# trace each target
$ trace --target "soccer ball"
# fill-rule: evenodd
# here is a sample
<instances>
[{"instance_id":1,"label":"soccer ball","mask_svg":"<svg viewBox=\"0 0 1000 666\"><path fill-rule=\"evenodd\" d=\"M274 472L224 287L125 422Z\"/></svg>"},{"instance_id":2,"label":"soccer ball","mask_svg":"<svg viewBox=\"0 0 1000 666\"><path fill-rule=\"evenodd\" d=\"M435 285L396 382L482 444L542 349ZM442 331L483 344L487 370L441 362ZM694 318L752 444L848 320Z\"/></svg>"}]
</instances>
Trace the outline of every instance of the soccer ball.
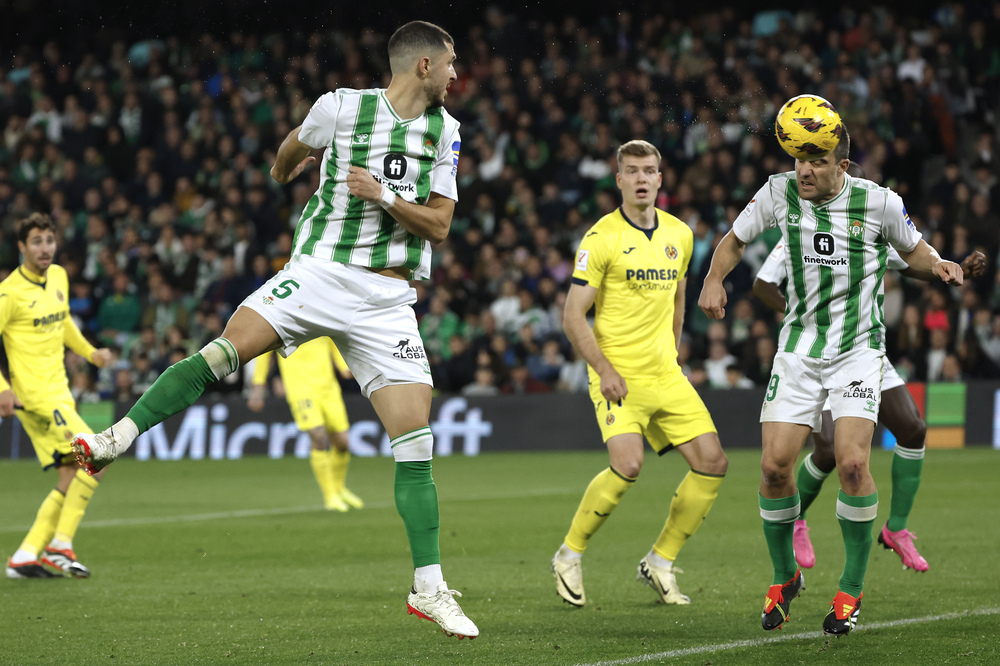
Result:
<instances>
[{"instance_id":1,"label":"soccer ball","mask_svg":"<svg viewBox=\"0 0 1000 666\"><path fill-rule=\"evenodd\" d=\"M816 95L800 95L787 101L778 112L775 124L775 131L779 144L784 151L797 160L812 160L825 156L835 148L841 139L844 130L841 118L830 102Z\"/></svg>"}]
</instances>

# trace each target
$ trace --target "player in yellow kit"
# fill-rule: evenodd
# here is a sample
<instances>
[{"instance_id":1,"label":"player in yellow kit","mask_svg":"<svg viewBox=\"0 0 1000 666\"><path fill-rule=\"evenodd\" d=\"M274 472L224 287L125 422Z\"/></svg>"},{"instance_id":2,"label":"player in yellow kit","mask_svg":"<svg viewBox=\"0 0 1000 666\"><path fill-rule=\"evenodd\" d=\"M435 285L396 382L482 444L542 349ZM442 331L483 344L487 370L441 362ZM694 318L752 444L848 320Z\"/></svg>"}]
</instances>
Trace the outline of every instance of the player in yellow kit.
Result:
<instances>
[{"instance_id":1,"label":"player in yellow kit","mask_svg":"<svg viewBox=\"0 0 1000 666\"><path fill-rule=\"evenodd\" d=\"M624 199L621 207L597 222L581 241L564 315L565 332L579 354L589 363L590 393L610 458L610 465L590 482L563 543L551 561L559 596L573 606L585 605L581 561L587 544L637 478L643 462L644 437L659 455L676 447L692 468L676 490L665 525L648 554L639 562L637 580L653 588L665 604L689 604L691 600L678 589L673 563L684 543L698 528L714 502L728 463L705 405L678 366L676 342L683 324L687 269L693 245L693 233L684 222L653 206L662 181L659 151L647 141L635 140L620 146L616 181ZM585 317L592 306L597 306L593 329Z\"/></svg>"},{"instance_id":2,"label":"player in yellow kit","mask_svg":"<svg viewBox=\"0 0 1000 666\"><path fill-rule=\"evenodd\" d=\"M0 284L0 329L9 362L10 383L0 376L0 417L17 416L31 440L43 471L55 467L58 476L56 486L43 501L32 526L20 546L7 563L6 574L8 578L88 577L91 571L77 561L72 542L90 499L103 473L90 476L77 464L71 445L75 432L93 432L77 413L64 366L64 348L68 347L98 367L106 365L112 358L109 349L96 349L86 341L69 314L69 288L66 270L52 263L56 250L55 225L47 215L36 213L19 223L17 235L23 263ZM42 564L50 566L62 573L53 573Z\"/></svg>"},{"instance_id":3,"label":"player in yellow kit","mask_svg":"<svg viewBox=\"0 0 1000 666\"><path fill-rule=\"evenodd\" d=\"M309 434L311 442L310 460L313 471L324 497L324 504L327 509L344 512L350 508L363 509L363 501L346 487L345 480L350 459L348 444L349 423L339 383L334 375L334 367L342 376L351 376L346 363L330 337L320 337L301 345L295 353L285 358L278 355L278 366L285 388L286 398L298 428ZM272 352L267 352L257 358L252 382L253 386L248 405L252 411L261 411Z\"/></svg>"}]
</instances>

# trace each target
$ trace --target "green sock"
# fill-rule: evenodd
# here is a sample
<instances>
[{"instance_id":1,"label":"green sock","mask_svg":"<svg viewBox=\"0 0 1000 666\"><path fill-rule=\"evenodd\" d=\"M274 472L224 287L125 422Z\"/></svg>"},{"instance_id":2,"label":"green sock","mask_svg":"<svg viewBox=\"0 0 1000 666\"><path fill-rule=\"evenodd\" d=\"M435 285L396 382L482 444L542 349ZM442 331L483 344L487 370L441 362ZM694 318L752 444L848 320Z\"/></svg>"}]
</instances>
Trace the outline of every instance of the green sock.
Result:
<instances>
[{"instance_id":1,"label":"green sock","mask_svg":"<svg viewBox=\"0 0 1000 666\"><path fill-rule=\"evenodd\" d=\"M872 528L877 514L878 504L878 492L864 496L849 496L841 489L837 504L837 516L841 526L846 555L845 567L839 583L839 589L854 597L858 597L862 590L872 544Z\"/></svg>"},{"instance_id":2,"label":"green sock","mask_svg":"<svg viewBox=\"0 0 1000 666\"><path fill-rule=\"evenodd\" d=\"M764 533L774 570L774 579L772 584L784 584L796 575L797 569L792 541L794 522L800 514L800 501L798 493L789 497L768 499L759 494L759 503Z\"/></svg>"},{"instance_id":3,"label":"green sock","mask_svg":"<svg viewBox=\"0 0 1000 666\"><path fill-rule=\"evenodd\" d=\"M894 453L891 470L892 488L888 529L894 532L905 529L920 484L925 448L915 449L903 448L897 445Z\"/></svg>"},{"instance_id":4,"label":"green sock","mask_svg":"<svg viewBox=\"0 0 1000 666\"><path fill-rule=\"evenodd\" d=\"M438 495L431 473L431 461L397 462L395 466L395 478L394 487L396 508L404 523L415 568L435 564L440 564Z\"/></svg>"},{"instance_id":5,"label":"green sock","mask_svg":"<svg viewBox=\"0 0 1000 666\"><path fill-rule=\"evenodd\" d=\"M206 387L218 380L200 353L196 353L166 369L130 410L126 416L136 424L141 434L171 416L188 407L201 396Z\"/></svg>"},{"instance_id":6,"label":"green sock","mask_svg":"<svg viewBox=\"0 0 1000 666\"><path fill-rule=\"evenodd\" d=\"M799 518L804 520L806 512L818 495L829 473L819 470L813 462L811 452L803 461L799 468L796 478L796 483L800 497L801 507Z\"/></svg>"}]
</instances>

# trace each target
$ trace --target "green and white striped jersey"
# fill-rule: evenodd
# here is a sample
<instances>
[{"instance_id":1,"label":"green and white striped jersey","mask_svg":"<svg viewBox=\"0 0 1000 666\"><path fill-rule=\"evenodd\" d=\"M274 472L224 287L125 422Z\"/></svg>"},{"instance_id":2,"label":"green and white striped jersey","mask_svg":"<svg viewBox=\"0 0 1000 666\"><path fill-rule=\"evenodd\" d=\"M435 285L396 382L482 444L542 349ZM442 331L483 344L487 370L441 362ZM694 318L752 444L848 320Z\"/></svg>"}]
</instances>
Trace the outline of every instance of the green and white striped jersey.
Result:
<instances>
[{"instance_id":1,"label":"green and white striped jersey","mask_svg":"<svg viewBox=\"0 0 1000 666\"><path fill-rule=\"evenodd\" d=\"M315 103L302 124L298 140L314 148L324 148L319 187L303 210L293 241L293 256L306 255L378 270L389 267L409 267L414 279L424 279L430 276L431 244L404 229L377 203L364 201L350 195L346 181L349 166L365 168L380 182L406 201L423 205L432 191L457 201L456 173L460 147L459 123L441 107L429 108L421 115L409 120L400 119L387 100L384 89L355 90L339 89L322 95Z\"/></svg>"},{"instance_id":2,"label":"green and white striped jersey","mask_svg":"<svg viewBox=\"0 0 1000 666\"><path fill-rule=\"evenodd\" d=\"M786 312L779 338L778 350L829 359L857 348L884 349L883 300L883 278L887 263L889 245L904 253L913 252L921 237L906 212L901 198L895 193L870 181L845 175L845 187L836 197L818 206L799 198L794 171L771 176L733 223L734 234L743 242L751 241L767 229L777 226L781 229L786 252L785 267L788 280L786 291Z\"/></svg>"}]
</instances>

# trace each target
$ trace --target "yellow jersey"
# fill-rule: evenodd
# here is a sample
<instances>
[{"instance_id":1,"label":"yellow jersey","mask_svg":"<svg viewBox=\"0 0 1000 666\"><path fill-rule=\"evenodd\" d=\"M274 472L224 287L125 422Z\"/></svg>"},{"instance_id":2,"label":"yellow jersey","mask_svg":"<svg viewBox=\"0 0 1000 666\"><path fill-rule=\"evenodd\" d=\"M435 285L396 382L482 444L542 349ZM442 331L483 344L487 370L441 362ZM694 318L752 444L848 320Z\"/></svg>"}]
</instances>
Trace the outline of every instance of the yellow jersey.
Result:
<instances>
[{"instance_id":1,"label":"yellow jersey","mask_svg":"<svg viewBox=\"0 0 1000 666\"><path fill-rule=\"evenodd\" d=\"M340 386L334 374L334 366L340 371L347 371L347 365L339 351L331 339L324 336L310 341L300 346L287 358L277 355L278 367L285 385L286 393L298 393L304 389L322 388L333 386L339 390ZM263 385L266 381L270 366L270 358L273 352L267 352L257 358L252 381L253 385Z\"/></svg>"},{"instance_id":2,"label":"yellow jersey","mask_svg":"<svg viewBox=\"0 0 1000 666\"><path fill-rule=\"evenodd\" d=\"M68 278L64 268L51 263L44 277L36 275L21 266L0 283L0 333L3 339L9 364L10 384L0 376L0 391L11 388L28 412L45 412L56 399L72 401L65 366L65 346L89 360L95 349L84 337L70 316Z\"/></svg>"},{"instance_id":3,"label":"yellow jersey","mask_svg":"<svg viewBox=\"0 0 1000 666\"><path fill-rule=\"evenodd\" d=\"M678 369L673 324L677 286L686 276L693 245L693 233L685 223L666 212L656 209L657 222L654 229L644 230L633 224L620 208L599 220L584 237L577 252L572 280L575 284L589 285L597 289L594 334L603 353L623 377L656 377Z\"/></svg>"}]
</instances>

